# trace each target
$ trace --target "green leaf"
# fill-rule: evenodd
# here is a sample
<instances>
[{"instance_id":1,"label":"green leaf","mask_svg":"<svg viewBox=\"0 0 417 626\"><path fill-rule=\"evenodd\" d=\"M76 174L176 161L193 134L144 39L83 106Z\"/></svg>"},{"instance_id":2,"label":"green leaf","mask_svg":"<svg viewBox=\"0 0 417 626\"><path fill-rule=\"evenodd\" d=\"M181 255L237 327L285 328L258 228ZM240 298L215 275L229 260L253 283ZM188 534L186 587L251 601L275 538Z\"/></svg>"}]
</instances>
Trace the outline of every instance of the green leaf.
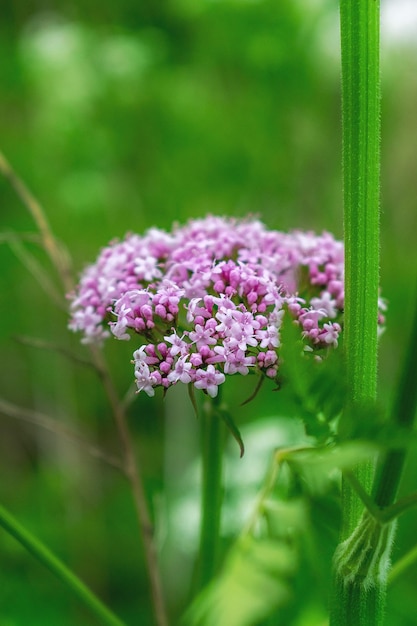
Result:
<instances>
[{"instance_id":1,"label":"green leaf","mask_svg":"<svg viewBox=\"0 0 417 626\"><path fill-rule=\"evenodd\" d=\"M302 499L283 500L278 496L275 489L282 461L274 455L272 464L259 495L256 506L246 525L245 529L229 551L220 574L194 601L184 618L185 626L216 626L224 624L228 626L252 626L286 605L292 598L293 579L298 570L300 540L308 526L307 509Z\"/></svg>"},{"instance_id":2,"label":"green leaf","mask_svg":"<svg viewBox=\"0 0 417 626\"><path fill-rule=\"evenodd\" d=\"M322 493L328 489L329 485L335 479L335 470L341 471L352 470L361 463L365 463L373 460L380 448L374 443L367 441L354 441L336 445L320 448L313 448L296 451L285 459L293 471L297 473L302 479L304 485L308 487L309 491L313 493Z\"/></svg>"}]
</instances>

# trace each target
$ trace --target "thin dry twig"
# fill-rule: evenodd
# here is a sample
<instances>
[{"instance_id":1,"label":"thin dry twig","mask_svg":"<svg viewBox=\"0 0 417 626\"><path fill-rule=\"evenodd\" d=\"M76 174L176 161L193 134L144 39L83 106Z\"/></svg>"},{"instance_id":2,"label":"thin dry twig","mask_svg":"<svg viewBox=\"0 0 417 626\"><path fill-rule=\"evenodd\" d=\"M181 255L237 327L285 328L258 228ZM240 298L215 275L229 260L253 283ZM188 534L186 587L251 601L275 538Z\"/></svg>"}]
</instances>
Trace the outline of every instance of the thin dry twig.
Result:
<instances>
[{"instance_id":1,"label":"thin dry twig","mask_svg":"<svg viewBox=\"0 0 417 626\"><path fill-rule=\"evenodd\" d=\"M15 255L37 281L45 292L59 309L66 310L65 300L57 290L55 286L42 266L38 261L25 247L20 239L13 235L9 234L9 244L11 249Z\"/></svg>"},{"instance_id":2,"label":"thin dry twig","mask_svg":"<svg viewBox=\"0 0 417 626\"><path fill-rule=\"evenodd\" d=\"M154 540L154 529L150 517L142 482L140 476L140 469L138 457L134 450L123 405L119 400L102 353L95 347L91 345L91 351L101 372L101 378L111 406L122 446L126 465L126 472L131 485L138 520L144 542L145 554L151 586L151 590L156 621L159 626L167 626L168 623L158 565L156 548Z\"/></svg>"},{"instance_id":3,"label":"thin dry twig","mask_svg":"<svg viewBox=\"0 0 417 626\"><path fill-rule=\"evenodd\" d=\"M20 241L27 241L27 242L39 245L43 247L43 241L39 234L30 232L22 233L18 232L6 232L0 233L0 243L10 243L10 238L18 239Z\"/></svg>"},{"instance_id":4,"label":"thin dry twig","mask_svg":"<svg viewBox=\"0 0 417 626\"><path fill-rule=\"evenodd\" d=\"M40 204L14 170L2 152L0 150L0 171L9 182L24 205L28 210L32 216L39 230L43 243L44 247L50 258L52 263L57 270L62 280L65 291L70 292L73 286L69 256L58 243L52 232L45 214Z\"/></svg>"},{"instance_id":5,"label":"thin dry twig","mask_svg":"<svg viewBox=\"0 0 417 626\"><path fill-rule=\"evenodd\" d=\"M128 426L124 403L119 398L111 378L107 364L102 353L98 348L91 346L90 350L96 369L100 376L111 407L121 443L124 458L125 470L130 483L138 521L144 545L145 555L150 582L152 600L157 626L168 626L168 622L161 583L154 537L154 533L142 481L139 462L134 450ZM68 253L63 254L63 248L59 246L46 218L45 213L42 207L15 172L2 153L0 151L0 171L7 178L21 200L32 216L38 227L45 248L51 261L59 275L66 293L72 290L73 284Z\"/></svg>"},{"instance_id":6,"label":"thin dry twig","mask_svg":"<svg viewBox=\"0 0 417 626\"><path fill-rule=\"evenodd\" d=\"M124 411L126 411L133 402L136 397L137 394L136 387L135 383L132 383L127 390L121 401L121 405Z\"/></svg>"},{"instance_id":7,"label":"thin dry twig","mask_svg":"<svg viewBox=\"0 0 417 626\"><path fill-rule=\"evenodd\" d=\"M114 456L109 454L92 444L81 435L58 422L54 419L41 412L32 410L18 406L0 398L0 413L9 417L16 419L35 425L51 432L58 436L61 436L78 444L92 456L101 460L126 474L122 461Z\"/></svg>"},{"instance_id":8,"label":"thin dry twig","mask_svg":"<svg viewBox=\"0 0 417 626\"><path fill-rule=\"evenodd\" d=\"M34 337L22 336L19 335L14 337L15 341L23 345L55 352L62 355L67 359L81 365L97 370L95 363L90 360L80 356L63 346Z\"/></svg>"}]
</instances>

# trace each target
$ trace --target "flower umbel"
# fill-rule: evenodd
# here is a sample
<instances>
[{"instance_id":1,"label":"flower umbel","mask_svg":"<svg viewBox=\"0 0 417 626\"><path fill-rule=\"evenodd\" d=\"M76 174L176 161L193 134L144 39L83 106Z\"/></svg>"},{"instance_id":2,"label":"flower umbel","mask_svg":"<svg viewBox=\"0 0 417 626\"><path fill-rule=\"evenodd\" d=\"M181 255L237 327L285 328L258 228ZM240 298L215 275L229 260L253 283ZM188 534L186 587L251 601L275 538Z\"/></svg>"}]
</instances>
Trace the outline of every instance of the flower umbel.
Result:
<instances>
[{"instance_id":1,"label":"flower umbel","mask_svg":"<svg viewBox=\"0 0 417 626\"><path fill-rule=\"evenodd\" d=\"M337 345L343 325L344 288L343 273L343 244L328 233L294 232L286 233L269 230L258 220L237 220L210 216L173 229L170 233L151 228L144 236L129 235L103 249L96 262L85 270L75 293L71 294L71 330L83 332L86 343L103 341L111 334L123 341L135 337L142 345L133 353L137 389L153 396L157 387L167 388L180 382L202 389L211 397L215 397L226 376L238 373L245 375L256 371L272 379L277 377L279 362L280 330L284 315L290 315L299 326L306 350L317 355ZM383 324L384 305L381 301L378 323Z\"/></svg>"}]
</instances>

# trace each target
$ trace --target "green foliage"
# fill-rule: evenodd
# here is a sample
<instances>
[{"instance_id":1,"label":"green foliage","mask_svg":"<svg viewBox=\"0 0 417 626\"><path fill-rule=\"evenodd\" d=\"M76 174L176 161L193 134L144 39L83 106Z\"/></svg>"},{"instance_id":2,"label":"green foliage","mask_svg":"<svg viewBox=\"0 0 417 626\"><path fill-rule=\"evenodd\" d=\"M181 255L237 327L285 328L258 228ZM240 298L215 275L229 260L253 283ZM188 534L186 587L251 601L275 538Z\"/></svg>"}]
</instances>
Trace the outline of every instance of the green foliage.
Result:
<instances>
[{"instance_id":1,"label":"green foliage","mask_svg":"<svg viewBox=\"0 0 417 626\"><path fill-rule=\"evenodd\" d=\"M229 551L220 574L195 600L185 617L185 624L212 626L221 623L226 623L232 626L249 626L268 616L275 610L286 605L292 597L291 584L297 569L300 536L306 526L306 512L302 500L277 500L273 493L275 486L275 472L279 469L275 462L271 474L267 478L266 483L260 494L256 508L247 526Z\"/></svg>"},{"instance_id":2,"label":"green foliage","mask_svg":"<svg viewBox=\"0 0 417 626\"><path fill-rule=\"evenodd\" d=\"M362 442L352 442L344 445L321 448L299 447L277 450L248 521L228 552L220 573L199 595L185 616L185 624L195 626L212 626L225 623L235 626L252 626L273 615L277 624L285 624L285 611L295 600L294 592L295 582L301 575L300 569L301 565L308 570L309 584L317 584L315 573L317 554L316 549L311 550L310 542L312 534L326 543L335 539L312 528L313 519L312 512L317 501L326 511L333 488L339 482L341 470L352 470L359 464L366 462L375 455L375 446Z\"/></svg>"}]
</instances>

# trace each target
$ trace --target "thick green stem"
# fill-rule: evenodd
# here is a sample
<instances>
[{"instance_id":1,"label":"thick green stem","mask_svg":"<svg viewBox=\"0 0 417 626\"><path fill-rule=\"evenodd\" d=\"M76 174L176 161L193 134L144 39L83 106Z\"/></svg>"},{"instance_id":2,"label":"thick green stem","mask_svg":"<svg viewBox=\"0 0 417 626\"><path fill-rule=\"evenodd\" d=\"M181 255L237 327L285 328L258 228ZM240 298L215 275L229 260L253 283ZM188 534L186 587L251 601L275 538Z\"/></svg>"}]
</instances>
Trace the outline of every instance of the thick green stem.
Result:
<instances>
[{"instance_id":1,"label":"thick green stem","mask_svg":"<svg viewBox=\"0 0 417 626\"><path fill-rule=\"evenodd\" d=\"M124 623L111 612L85 585L75 574L71 571L41 542L18 522L5 508L0 505L0 525L56 576L63 582L70 591L74 593L95 616L100 623L106 626L124 626Z\"/></svg>"},{"instance_id":2,"label":"thick green stem","mask_svg":"<svg viewBox=\"0 0 417 626\"><path fill-rule=\"evenodd\" d=\"M333 596L334 606L332 610L335 624L381 624L384 611L385 590L389 578L388 574L392 542L394 537L396 518L411 507L417 505L417 493L412 493L393 504L401 478L406 456L406 450L392 450L382 457L376 475L373 488L374 500L372 500L354 476L349 478L369 510L362 517L355 529L339 546L335 559L335 581L336 591ZM390 423L407 428L411 427L417 410L417 387L415 383L415 374L417 366L417 303L410 341L408 343ZM394 571L397 575L407 567L415 558L415 549L401 561Z\"/></svg>"},{"instance_id":3,"label":"thick green stem","mask_svg":"<svg viewBox=\"0 0 417 626\"><path fill-rule=\"evenodd\" d=\"M348 402L350 407L374 400L376 393L377 355L377 323L379 276L379 213L380 161L380 99L379 76L379 2L375 0L341 0L342 87L343 111L344 230L345 234L345 357L348 392Z\"/></svg>"},{"instance_id":4,"label":"thick green stem","mask_svg":"<svg viewBox=\"0 0 417 626\"><path fill-rule=\"evenodd\" d=\"M377 367L377 330L379 271L380 111L379 62L379 0L340 0L341 30L344 206L345 257L345 330L344 347L347 389L346 404L339 434L345 438L355 431L355 423L363 408L374 402L376 395ZM363 572L346 574L343 551L349 549L349 538L358 526L364 524L360 519L363 507L348 481L344 481L342 492L342 531L341 544L336 561L334 587L331 608L331 626L371 626L381 624L384 600L384 593L380 581L364 584ZM374 468L369 464L358 472L357 476L366 489L370 489Z\"/></svg>"},{"instance_id":5,"label":"thick green stem","mask_svg":"<svg viewBox=\"0 0 417 626\"><path fill-rule=\"evenodd\" d=\"M213 577L217 565L221 512L221 507L223 491L222 484L222 467L223 451L224 429L222 421L216 410L220 401L217 397L214 401L207 400L204 405L202 419L203 423L202 442L202 499L200 539L197 584L198 590L202 589Z\"/></svg>"}]
</instances>

